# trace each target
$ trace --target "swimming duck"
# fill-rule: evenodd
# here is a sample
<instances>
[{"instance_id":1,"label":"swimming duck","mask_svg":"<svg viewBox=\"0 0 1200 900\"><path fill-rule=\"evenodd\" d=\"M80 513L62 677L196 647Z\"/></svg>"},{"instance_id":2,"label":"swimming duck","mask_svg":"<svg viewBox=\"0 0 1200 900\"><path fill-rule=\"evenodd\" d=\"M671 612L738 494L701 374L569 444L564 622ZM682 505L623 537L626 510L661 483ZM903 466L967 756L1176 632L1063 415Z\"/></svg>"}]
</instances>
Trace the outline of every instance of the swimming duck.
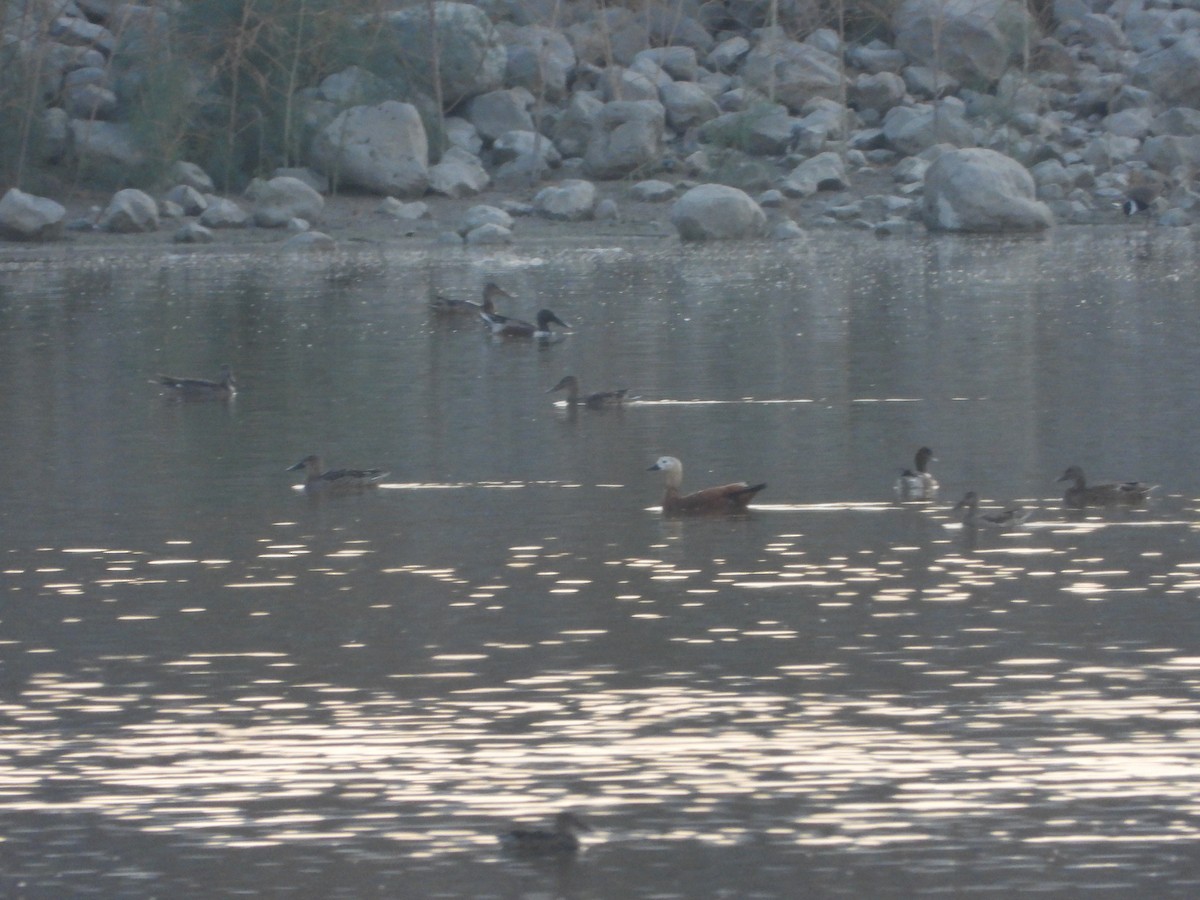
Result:
<instances>
[{"instance_id":1,"label":"swimming duck","mask_svg":"<svg viewBox=\"0 0 1200 900\"><path fill-rule=\"evenodd\" d=\"M341 469L325 470L320 456L310 454L286 470L290 472L303 469L306 475L304 486L306 490L352 490L370 488L375 486L390 473L380 469L359 470L355 469Z\"/></svg>"},{"instance_id":2,"label":"swimming duck","mask_svg":"<svg viewBox=\"0 0 1200 900\"><path fill-rule=\"evenodd\" d=\"M567 392L566 404L570 407L581 405L591 409L599 409L609 406L620 405L628 392L627 388L584 395L580 395L578 379L572 375L566 375L552 388L546 392L551 393L563 390Z\"/></svg>"},{"instance_id":3,"label":"swimming duck","mask_svg":"<svg viewBox=\"0 0 1200 900\"><path fill-rule=\"evenodd\" d=\"M499 836L501 843L508 849L518 853L541 854L568 854L576 852L580 845L576 832L591 832L591 826L579 816L569 811L564 811L556 814L553 831L541 829L515 829Z\"/></svg>"},{"instance_id":4,"label":"swimming duck","mask_svg":"<svg viewBox=\"0 0 1200 900\"><path fill-rule=\"evenodd\" d=\"M481 301L451 298L436 294L434 302L430 303L430 308L438 314L453 315L478 315L485 312L490 313L495 313L495 302L498 297L505 297L512 298L510 294L494 281L487 281L484 286Z\"/></svg>"},{"instance_id":5,"label":"swimming duck","mask_svg":"<svg viewBox=\"0 0 1200 900\"><path fill-rule=\"evenodd\" d=\"M156 383L167 389L167 395L178 399L197 400L211 399L216 400L230 399L236 395L236 384L230 365L221 365L220 373L221 379L217 381L186 377L183 378L161 374L157 376Z\"/></svg>"},{"instance_id":6,"label":"swimming duck","mask_svg":"<svg viewBox=\"0 0 1200 900\"><path fill-rule=\"evenodd\" d=\"M1073 508L1082 508L1088 506L1140 505L1157 486L1135 481L1120 483L1106 483L1087 486L1083 469L1074 465L1069 467L1057 481L1060 482L1069 481L1073 484L1067 488L1063 500L1065 506Z\"/></svg>"},{"instance_id":7,"label":"swimming duck","mask_svg":"<svg viewBox=\"0 0 1200 900\"><path fill-rule=\"evenodd\" d=\"M939 487L938 482L926 469L928 462L936 459L929 447L922 447L915 453L913 469L903 469L894 486L895 495L901 500L930 500L935 498Z\"/></svg>"},{"instance_id":8,"label":"swimming duck","mask_svg":"<svg viewBox=\"0 0 1200 900\"><path fill-rule=\"evenodd\" d=\"M549 326L553 323L565 328L571 327L560 319L550 309L542 309L536 315L536 325L525 321L498 315L484 310L480 310L480 316L489 327L493 335L504 337L547 339L553 335Z\"/></svg>"},{"instance_id":9,"label":"swimming duck","mask_svg":"<svg viewBox=\"0 0 1200 900\"><path fill-rule=\"evenodd\" d=\"M683 468L679 459L663 455L647 471L664 471L666 487L662 505L663 513L667 515L744 512L752 498L766 486L766 482L749 486L745 481L707 488L687 495L681 495L679 488L682 482Z\"/></svg>"},{"instance_id":10,"label":"swimming duck","mask_svg":"<svg viewBox=\"0 0 1200 900\"><path fill-rule=\"evenodd\" d=\"M978 509L979 499L977 492L970 491L954 506L952 511L963 511L962 523L965 528L985 527L1003 529L1020 525L1029 517L1030 512L1017 504L1010 504L1002 510L995 512L980 513Z\"/></svg>"}]
</instances>

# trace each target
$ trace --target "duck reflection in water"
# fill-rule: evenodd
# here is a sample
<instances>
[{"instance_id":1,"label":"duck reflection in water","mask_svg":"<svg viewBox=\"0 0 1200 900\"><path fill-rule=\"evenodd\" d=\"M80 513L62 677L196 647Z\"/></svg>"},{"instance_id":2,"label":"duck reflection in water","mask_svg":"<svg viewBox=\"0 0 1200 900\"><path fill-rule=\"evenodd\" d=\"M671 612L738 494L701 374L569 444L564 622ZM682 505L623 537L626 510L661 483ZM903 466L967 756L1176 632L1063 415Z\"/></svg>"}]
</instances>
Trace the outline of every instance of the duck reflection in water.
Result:
<instances>
[{"instance_id":1,"label":"duck reflection in water","mask_svg":"<svg viewBox=\"0 0 1200 900\"><path fill-rule=\"evenodd\" d=\"M670 456L662 456L647 471L663 471L666 484L662 505L663 513L668 516L699 514L745 513L748 505L755 495L766 487L766 482L752 485L743 481L708 488L686 495L680 492L683 474L683 468L680 460Z\"/></svg>"},{"instance_id":2,"label":"duck reflection in water","mask_svg":"<svg viewBox=\"0 0 1200 900\"><path fill-rule=\"evenodd\" d=\"M555 817L553 830L537 829L515 829L498 836L502 846L510 852L523 855L550 856L575 854L581 846L576 833L592 831L591 827L581 816L569 811L562 811Z\"/></svg>"},{"instance_id":3,"label":"duck reflection in water","mask_svg":"<svg viewBox=\"0 0 1200 900\"><path fill-rule=\"evenodd\" d=\"M316 492L336 491L340 492L360 490L376 487L389 473L381 469L324 469L321 457L315 454L307 456L286 470L290 471L305 470L305 491Z\"/></svg>"},{"instance_id":4,"label":"duck reflection in water","mask_svg":"<svg viewBox=\"0 0 1200 900\"><path fill-rule=\"evenodd\" d=\"M190 377L179 377L159 374L154 382L165 389L164 395L173 399L188 400L231 400L236 394L236 383L230 365L221 365L220 379L215 381Z\"/></svg>"}]
</instances>

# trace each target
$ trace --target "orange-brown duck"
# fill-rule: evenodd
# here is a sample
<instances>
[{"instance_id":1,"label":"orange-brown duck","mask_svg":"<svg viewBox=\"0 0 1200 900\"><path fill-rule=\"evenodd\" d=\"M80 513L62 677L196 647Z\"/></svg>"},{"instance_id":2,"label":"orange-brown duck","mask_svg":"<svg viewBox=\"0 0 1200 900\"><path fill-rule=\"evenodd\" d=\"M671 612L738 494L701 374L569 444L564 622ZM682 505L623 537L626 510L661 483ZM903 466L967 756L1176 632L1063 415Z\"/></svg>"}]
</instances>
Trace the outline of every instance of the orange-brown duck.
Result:
<instances>
[{"instance_id":1,"label":"orange-brown duck","mask_svg":"<svg viewBox=\"0 0 1200 900\"><path fill-rule=\"evenodd\" d=\"M166 395L177 399L194 400L223 400L233 398L236 394L236 384L230 365L221 365L219 380L215 381L197 378L157 375L156 383L165 389Z\"/></svg>"},{"instance_id":2,"label":"orange-brown duck","mask_svg":"<svg viewBox=\"0 0 1200 900\"><path fill-rule=\"evenodd\" d=\"M572 375L566 375L556 385L547 391L547 393L566 391L566 402L569 407L584 406L590 409L600 409L610 406L620 405L628 392L628 388L587 394L581 394L578 379Z\"/></svg>"},{"instance_id":3,"label":"orange-brown duck","mask_svg":"<svg viewBox=\"0 0 1200 900\"><path fill-rule=\"evenodd\" d=\"M745 481L707 488L687 495L680 493L683 473L682 463L676 457L662 456L647 471L663 471L665 478L666 486L662 504L664 515L677 515L745 512L749 503L757 493L766 487L766 483L750 485Z\"/></svg>"},{"instance_id":4,"label":"orange-brown duck","mask_svg":"<svg viewBox=\"0 0 1200 900\"><path fill-rule=\"evenodd\" d=\"M358 490L374 487L390 473L380 469L369 469L365 470L353 469L324 469L321 457L317 455L308 455L286 471L305 470L305 489L311 491L322 490Z\"/></svg>"}]
</instances>

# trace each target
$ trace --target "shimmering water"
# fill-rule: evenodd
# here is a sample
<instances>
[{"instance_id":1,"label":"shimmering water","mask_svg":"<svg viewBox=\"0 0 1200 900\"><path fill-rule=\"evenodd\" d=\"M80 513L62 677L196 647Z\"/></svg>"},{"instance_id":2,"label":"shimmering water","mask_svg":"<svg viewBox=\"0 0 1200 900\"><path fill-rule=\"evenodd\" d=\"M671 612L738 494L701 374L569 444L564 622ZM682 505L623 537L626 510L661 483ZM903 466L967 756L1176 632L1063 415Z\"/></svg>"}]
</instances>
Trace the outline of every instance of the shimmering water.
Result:
<instances>
[{"instance_id":1,"label":"shimmering water","mask_svg":"<svg viewBox=\"0 0 1200 900\"><path fill-rule=\"evenodd\" d=\"M1200 472L1200 310L1193 295L1198 252L1189 236L1062 231L1045 239L884 241L837 232L794 245L551 247L480 253L359 248L322 258L227 252L175 256L12 253L0 261L0 538L0 893L7 896L646 897L660 898L1011 894L1195 896L1200 884ZM516 295L506 312L527 317L548 305L573 327L550 345L495 342L471 322L441 322L425 308L433 290L469 297L491 276ZM770 483L749 517L664 521L654 460L667 452L684 459L686 488L743 478ZM578 858L532 863L503 855L494 835L514 822L543 822L568 807L595 826ZM1097 480L1139 478L1161 485L1145 508L1068 514L1054 478L1075 462ZM316 451L332 466L386 467L392 474L372 493L310 498L284 468ZM158 371L209 377L231 362L242 389L233 403L171 403L148 382ZM1034 508L1029 524L1009 533L957 528L949 507L967 490ZM890 485L922 443L935 448L940 501L894 504ZM569 372L589 391L627 385L638 399L619 409L570 413L544 392Z\"/></svg>"}]
</instances>

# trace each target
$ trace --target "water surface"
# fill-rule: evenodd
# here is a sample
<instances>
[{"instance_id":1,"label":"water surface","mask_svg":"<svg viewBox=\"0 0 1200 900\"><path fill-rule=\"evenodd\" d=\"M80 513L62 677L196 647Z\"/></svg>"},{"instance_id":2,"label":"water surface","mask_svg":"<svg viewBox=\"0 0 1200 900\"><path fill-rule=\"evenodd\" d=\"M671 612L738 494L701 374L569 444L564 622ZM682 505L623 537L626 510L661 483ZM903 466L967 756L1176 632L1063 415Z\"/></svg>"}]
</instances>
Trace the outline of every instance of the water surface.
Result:
<instances>
[{"instance_id":1,"label":"water surface","mask_svg":"<svg viewBox=\"0 0 1200 900\"><path fill-rule=\"evenodd\" d=\"M196 896L238 892L340 897L793 897L986 893L1195 896L1200 718L1198 394L1200 311L1194 300L1195 245L1186 235L1070 229L1033 240L887 239L837 232L797 245L551 247L481 252L356 247L320 258L217 251L177 256L13 253L0 262L0 451L6 463L0 518L0 885L11 896ZM425 307L434 290L471 297L488 277L510 289L514 316L552 307L572 332L548 345L494 341L471 321L441 322ZM690 487L744 478L770 483L751 516L681 521L661 518L655 458L679 455ZM535 864L503 856L494 836L514 821L543 822L568 807L595 825L578 859ZM1095 478L1139 478L1161 485L1145 508L1067 513L1055 477L1075 462ZM307 497L284 468L313 451L335 466L382 466L391 473L379 490L347 496ZM1035 509L1026 527L1003 533L958 529L949 508L967 490ZM149 382L158 371L210 377L229 361L242 388L233 403L171 403ZM894 504L890 485L922 443L935 448L940 501ZM590 391L626 385L638 399L617 410L570 412L545 391L570 372Z\"/></svg>"}]
</instances>

